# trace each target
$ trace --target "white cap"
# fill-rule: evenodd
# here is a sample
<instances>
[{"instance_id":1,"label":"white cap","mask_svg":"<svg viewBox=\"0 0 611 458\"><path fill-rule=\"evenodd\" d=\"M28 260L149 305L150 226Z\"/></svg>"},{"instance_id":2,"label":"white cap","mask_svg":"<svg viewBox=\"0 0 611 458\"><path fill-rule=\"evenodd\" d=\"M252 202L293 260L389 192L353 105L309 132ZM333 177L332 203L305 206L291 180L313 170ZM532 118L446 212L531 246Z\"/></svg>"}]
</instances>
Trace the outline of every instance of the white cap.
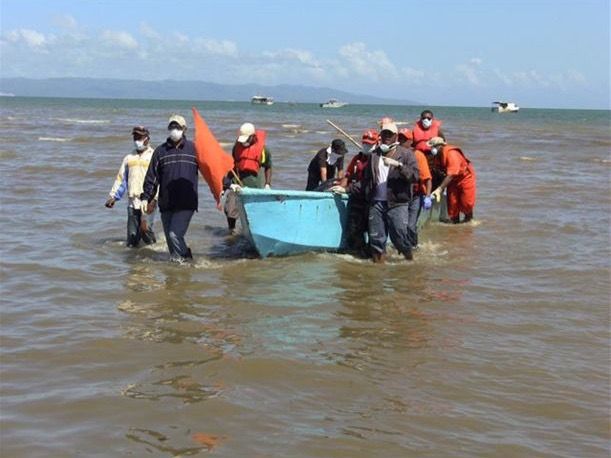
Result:
<instances>
[{"instance_id":1,"label":"white cap","mask_svg":"<svg viewBox=\"0 0 611 458\"><path fill-rule=\"evenodd\" d=\"M239 130L239 135L237 139L237 142L242 143L246 141L251 135L255 134L255 126L251 123L246 123L242 124Z\"/></svg>"},{"instance_id":2,"label":"white cap","mask_svg":"<svg viewBox=\"0 0 611 458\"><path fill-rule=\"evenodd\" d=\"M390 122L386 122L381 125L381 131L387 130L392 132L392 133L396 134L398 133L398 129L395 123L391 121Z\"/></svg>"},{"instance_id":3,"label":"white cap","mask_svg":"<svg viewBox=\"0 0 611 458\"><path fill-rule=\"evenodd\" d=\"M178 123L180 126L184 128L188 126L187 125L185 118L183 116L176 114L174 114L169 118L168 125L174 122Z\"/></svg>"}]
</instances>

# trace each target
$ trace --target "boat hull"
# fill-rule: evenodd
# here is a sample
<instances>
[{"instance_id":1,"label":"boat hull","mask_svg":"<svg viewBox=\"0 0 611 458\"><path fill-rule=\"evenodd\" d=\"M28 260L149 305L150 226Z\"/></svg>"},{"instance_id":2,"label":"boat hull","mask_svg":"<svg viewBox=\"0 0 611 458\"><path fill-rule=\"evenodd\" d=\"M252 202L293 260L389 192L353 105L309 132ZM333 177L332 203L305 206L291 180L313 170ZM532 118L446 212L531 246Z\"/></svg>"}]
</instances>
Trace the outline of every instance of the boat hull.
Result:
<instances>
[{"instance_id":1,"label":"boat hull","mask_svg":"<svg viewBox=\"0 0 611 458\"><path fill-rule=\"evenodd\" d=\"M348 199L346 195L339 195L328 192L318 192L283 190L269 190L249 188L244 188L237 193L237 200L243 234L251 243L261 258L272 256L285 256L314 251L341 251L345 246L344 232L346 228ZM422 210L418 220L419 229L432 220L439 221L442 204L436 203L431 210Z\"/></svg>"}]
</instances>

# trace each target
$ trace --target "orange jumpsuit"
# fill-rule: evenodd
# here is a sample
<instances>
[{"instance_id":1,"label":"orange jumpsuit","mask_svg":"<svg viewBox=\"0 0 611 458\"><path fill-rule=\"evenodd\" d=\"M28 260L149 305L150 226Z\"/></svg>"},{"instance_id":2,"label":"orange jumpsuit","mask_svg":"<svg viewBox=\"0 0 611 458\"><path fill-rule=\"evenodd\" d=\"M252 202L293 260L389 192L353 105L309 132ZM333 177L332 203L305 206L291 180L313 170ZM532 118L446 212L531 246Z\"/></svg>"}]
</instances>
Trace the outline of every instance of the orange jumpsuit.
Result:
<instances>
[{"instance_id":1,"label":"orange jumpsuit","mask_svg":"<svg viewBox=\"0 0 611 458\"><path fill-rule=\"evenodd\" d=\"M427 159L423 152L416 150L414 152L416 158L419 171L419 175L418 192L423 195L427 194L426 193L426 181L432 178L430 170Z\"/></svg>"},{"instance_id":2,"label":"orange jumpsuit","mask_svg":"<svg viewBox=\"0 0 611 458\"><path fill-rule=\"evenodd\" d=\"M450 219L457 221L461 212L466 215L472 215L476 200L476 175L472 164L458 147L451 145L446 145L443 149L441 164L447 175L452 175L454 176L447 188L447 197L448 215Z\"/></svg>"}]
</instances>

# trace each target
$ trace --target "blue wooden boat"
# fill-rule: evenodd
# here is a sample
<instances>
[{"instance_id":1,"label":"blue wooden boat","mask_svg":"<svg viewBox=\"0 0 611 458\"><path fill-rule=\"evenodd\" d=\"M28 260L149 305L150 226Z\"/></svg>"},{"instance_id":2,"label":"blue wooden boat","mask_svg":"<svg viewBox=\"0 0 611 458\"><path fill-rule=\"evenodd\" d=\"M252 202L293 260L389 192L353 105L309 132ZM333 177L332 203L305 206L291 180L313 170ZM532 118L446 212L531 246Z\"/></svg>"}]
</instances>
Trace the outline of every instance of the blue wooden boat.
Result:
<instances>
[{"instance_id":1,"label":"blue wooden boat","mask_svg":"<svg viewBox=\"0 0 611 458\"><path fill-rule=\"evenodd\" d=\"M243 188L236 193L243 235L248 239L261 257L290 255L313 251L341 251L345 246L344 230L346 226L348 196L326 192L319 192L269 189ZM418 222L419 229L431 220L439 220L442 205L436 202L431 210L421 212Z\"/></svg>"}]
</instances>

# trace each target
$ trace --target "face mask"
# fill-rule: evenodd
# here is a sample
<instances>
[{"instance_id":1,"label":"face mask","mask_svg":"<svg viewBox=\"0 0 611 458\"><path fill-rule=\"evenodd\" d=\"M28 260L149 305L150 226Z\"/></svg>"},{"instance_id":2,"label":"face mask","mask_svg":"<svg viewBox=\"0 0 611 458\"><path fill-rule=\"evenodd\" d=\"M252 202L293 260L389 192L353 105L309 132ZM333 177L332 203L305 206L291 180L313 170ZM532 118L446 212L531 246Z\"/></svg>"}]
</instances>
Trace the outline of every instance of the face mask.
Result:
<instances>
[{"instance_id":1,"label":"face mask","mask_svg":"<svg viewBox=\"0 0 611 458\"><path fill-rule=\"evenodd\" d=\"M181 139L183 135L183 131L179 129L172 129L169 131L169 135L170 139L174 142L178 142Z\"/></svg>"},{"instance_id":2,"label":"face mask","mask_svg":"<svg viewBox=\"0 0 611 458\"><path fill-rule=\"evenodd\" d=\"M362 150L361 150L364 155L370 155L373 148L373 145L367 144L362 144Z\"/></svg>"},{"instance_id":3,"label":"face mask","mask_svg":"<svg viewBox=\"0 0 611 458\"><path fill-rule=\"evenodd\" d=\"M422 119L422 123L423 127L428 129L429 128L432 126L432 119L424 118L426 119Z\"/></svg>"},{"instance_id":4,"label":"face mask","mask_svg":"<svg viewBox=\"0 0 611 458\"><path fill-rule=\"evenodd\" d=\"M438 154L438 148L436 147L432 147L431 149L431 153L434 157L435 156Z\"/></svg>"},{"instance_id":5,"label":"face mask","mask_svg":"<svg viewBox=\"0 0 611 458\"><path fill-rule=\"evenodd\" d=\"M146 147L143 140L135 140L134 143L135 147L137 151L143 151Z\"/></svg>"},{"instance_id":6,"label":"face mask","mask_svg":"<svg viewBox=\"0 0 611 458\"><path fill-rule=\"evenodd\" d=\"M380 150L382 153L384 155L391 151L393 149L400 144L397 142L395 142L391 144L385 144L383 143L379 145Z\"/></svg>"},{"instance_id":7,"label":"face mask","mask_svg":"<svg viewBox=\"0 0 611 458\"><path fill-rule=\"evenodd\" d=\"M244 141L246 142L242 142L241 145L246 148L250 146L251 145L249 141Z\"/></svg>"}]
</instances>

